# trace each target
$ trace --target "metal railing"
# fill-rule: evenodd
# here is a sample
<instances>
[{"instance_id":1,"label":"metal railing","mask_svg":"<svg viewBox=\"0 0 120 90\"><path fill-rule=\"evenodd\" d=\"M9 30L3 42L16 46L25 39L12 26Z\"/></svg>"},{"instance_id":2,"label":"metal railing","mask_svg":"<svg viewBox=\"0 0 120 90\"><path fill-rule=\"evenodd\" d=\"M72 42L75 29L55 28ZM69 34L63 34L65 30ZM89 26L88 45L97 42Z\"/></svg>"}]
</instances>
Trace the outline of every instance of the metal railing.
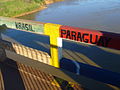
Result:
<instances>
[{"instance_id":1,"label":"metal railing","mask_svg":"<svg viewBox=\"0 0 120 90\"><path fill-rule=\"evenodd\" d=\"M7 54L10 58L10 53L9 51L11 50L15 52L20 55L36 60L40 60L39 61L55 67L59 69L63 69L73 73L77 75L82 75L86 77L88 77L101 82L117 86L118 87L120 87L120 72L117 72L110 70L105 69L98 65L92 63L92 64L88 62L87 64L72 60L63 58L62 53L62 38L69 40L71 42L75 41L79 42L84 45L89 45L92 47L97 47L102 49L111 53L111 52L116 54L118 55L117 60L120 60L120 34L112 33L108 32L98 31L87 29L80 28L76 27L66 26L57 24L47 23L43 23L32 21L19 19L13 18L0 17L0 25L4 27L20 30L23 30L29 32L33 32L39 34L48 35L50 38L50 57L47 53L32 49L16 43L12 43L12 46L9 42L9 44L5 44L5 42L1 41L3 46L1 47L4 47ZM74 64L76 68L75 71L72 71L63 67L63 65L60 65L63 59L67 62L70 63L72 63L68 61L72 61ZM42 56L45 59L41 59ZM60 75L58 75L60 78L61 73ZM64 77L62 77L62 78L66 78ZM108 49L111 48L113 49ZM29 52L31 53L26 53ZM41 60L43 61L40 61ZM55 73L54 74L55 76Z\"/></svg>"}]
</instances>

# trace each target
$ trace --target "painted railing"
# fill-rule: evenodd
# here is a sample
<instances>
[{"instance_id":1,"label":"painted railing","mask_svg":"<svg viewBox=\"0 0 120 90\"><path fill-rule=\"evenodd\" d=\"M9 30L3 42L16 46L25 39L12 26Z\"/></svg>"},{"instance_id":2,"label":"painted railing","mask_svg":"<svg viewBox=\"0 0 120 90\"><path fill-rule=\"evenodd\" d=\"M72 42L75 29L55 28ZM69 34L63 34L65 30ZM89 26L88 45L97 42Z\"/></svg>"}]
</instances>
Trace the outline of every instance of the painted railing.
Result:
<instances>
[{"instance_id":1,"label":"painted railing","mask_svg":"<svg viewBox=\"0 0 120 90\"><path fill-rule=\"evenodd\" d=\"M75 41L79 42L82 44L89 45L93 47L100 47L98 48L106 47L102 49L104 49L109 50L107 51L115 53L118 55L117 60L119 59L120 61L120 34L113 33L101 31L99 31L87 29L75 27L67 26L56 24L48 23L44 23L32 21L19 19L14 18L0 17L0 25L4 27L20 30L22 30L30 32L34 32L34 33L46 35L50 37L50 65L55 67L64 69L77 75L82 75L93 79L101 82L117 86L118 87L120 87L120 72L117 72L109 70L102 68L99 66L90 64L86 64L72 60L66 59L62 57L62 38L69 40L70 42ZM66 67L66 66L72 64L70 63L74 63L75 66L75 69L71 70L71 69ZM74 68L73 66L70 67L72 67ZM64 63L63 61L64 59ZM70 64L68 64L69 62Z\"/></svg>"}]
</instances>

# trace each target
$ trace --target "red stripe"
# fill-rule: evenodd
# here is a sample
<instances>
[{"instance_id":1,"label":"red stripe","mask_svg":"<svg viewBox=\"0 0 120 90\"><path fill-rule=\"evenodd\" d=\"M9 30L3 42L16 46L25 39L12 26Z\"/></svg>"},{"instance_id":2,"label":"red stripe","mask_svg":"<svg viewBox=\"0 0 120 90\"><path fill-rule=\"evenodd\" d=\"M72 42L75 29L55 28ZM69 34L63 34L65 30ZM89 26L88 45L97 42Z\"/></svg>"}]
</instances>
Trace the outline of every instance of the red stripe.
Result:
<instances>
[{"instance_id":1,"label":"red stripe","mask_svg":"<svg viewBox=\"0 0 120 90\"><path fill-rule=\"evenodd\" d=\"M81 42L89 43L90 44L94 44L100 46L112 48L120 50L120 34L113 33L101 31L94 30L81 28L68 26L61 26L60 29L60 37L69 39Z\"/></svg>"}]
</instances>

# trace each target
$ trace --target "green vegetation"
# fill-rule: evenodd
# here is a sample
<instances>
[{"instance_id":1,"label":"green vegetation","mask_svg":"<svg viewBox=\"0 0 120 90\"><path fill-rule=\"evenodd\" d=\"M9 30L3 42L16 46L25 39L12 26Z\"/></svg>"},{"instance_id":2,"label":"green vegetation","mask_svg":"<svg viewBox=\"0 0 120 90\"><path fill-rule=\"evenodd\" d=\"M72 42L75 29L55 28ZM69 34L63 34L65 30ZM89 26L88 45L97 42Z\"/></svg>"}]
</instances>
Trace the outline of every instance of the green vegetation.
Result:
<instances>
[{"instance_id":1,"label":"green vegetation","mask_svg":"<svg viewBox=\"0 0 120 90\"><path fill-rule=\"evenodd\" d=\"M22 13L28 12L40 7L40 5L42 5L44 0L0 0L0 16L5 16L10 17L18 15Z\"/></svg>"}]
</instances>

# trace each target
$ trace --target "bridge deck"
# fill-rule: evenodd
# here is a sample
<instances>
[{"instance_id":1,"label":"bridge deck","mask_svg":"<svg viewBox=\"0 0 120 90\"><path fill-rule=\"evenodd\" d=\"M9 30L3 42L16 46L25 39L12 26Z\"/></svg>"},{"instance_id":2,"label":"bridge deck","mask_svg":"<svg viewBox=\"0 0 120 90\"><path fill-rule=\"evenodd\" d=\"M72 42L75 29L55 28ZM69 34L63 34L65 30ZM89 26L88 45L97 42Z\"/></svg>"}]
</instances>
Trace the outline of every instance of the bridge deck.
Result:
<instances>
[{"instance_id":1,"label":"bridge deck","mask_svg":"<svg viewBox=\"0 0 120 90\"><path fill-rule=\"evenodd\" d=\"M56 85L55 82L55 77L49 74L47 74L38 70L35 69L31 67L26 66L26 65L15 62L9 59L8 59L4 62L0 62L0 90L11 90L9 89L14 90L60 90L65 89L65 87L63 84L59 85L56 81ZM83 90L83 88L77 85L74 85L73 90Z\"/></svg>"}]
</instances>

